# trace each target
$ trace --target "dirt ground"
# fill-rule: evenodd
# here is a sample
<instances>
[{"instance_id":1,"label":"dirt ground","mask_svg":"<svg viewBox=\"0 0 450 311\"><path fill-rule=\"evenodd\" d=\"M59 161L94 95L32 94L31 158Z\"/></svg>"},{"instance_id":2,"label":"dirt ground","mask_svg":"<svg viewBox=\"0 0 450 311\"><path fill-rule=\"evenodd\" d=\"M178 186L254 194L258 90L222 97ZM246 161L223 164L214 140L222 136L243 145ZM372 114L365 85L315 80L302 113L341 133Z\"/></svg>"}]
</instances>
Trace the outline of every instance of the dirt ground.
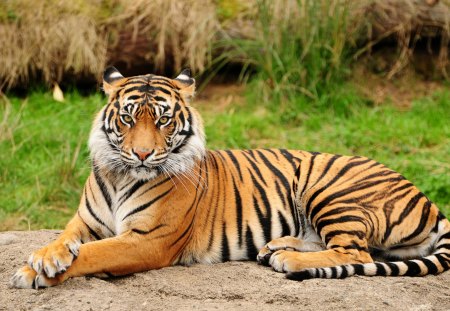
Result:
<instances>
[{"instance_id":1,"label":"dirt ground","mask_svg":"<svg viewBox=\"0 0 450 311\"><path fill-rule=\"evenodd\" d=\"M103 280L95 278L80 278L72 279L57 287L37 290L12 289L8 287L9 279L15 270L24 264L30 252L46 244L58 235L58 231L43 230L26 232L0 232L0 310L257 310L426 310L450 310L450 272L435 276L428 276L421 278L352 277L344 280L310 280L299 282L287 280L284 276L254 262L233 262L211 265L176 266L137 274L131 276L109 280Z\"/></svg>"}]
</instances>

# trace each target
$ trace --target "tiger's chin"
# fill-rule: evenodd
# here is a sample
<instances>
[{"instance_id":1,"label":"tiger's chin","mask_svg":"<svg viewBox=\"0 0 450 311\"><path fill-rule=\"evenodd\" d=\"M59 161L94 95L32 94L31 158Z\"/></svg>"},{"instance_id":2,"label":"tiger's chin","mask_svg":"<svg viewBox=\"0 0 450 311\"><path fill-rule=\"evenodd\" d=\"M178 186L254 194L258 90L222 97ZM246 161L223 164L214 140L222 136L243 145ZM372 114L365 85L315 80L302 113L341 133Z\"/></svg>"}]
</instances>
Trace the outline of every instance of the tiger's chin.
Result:
<instances>
[{"instance_id":1,"label":"tiger's chin","mask_svg":"<svg viewBox=\"0 0 450 311\"><path fill-rule=\"evenodd\" d=\"M156 177L160 174L160 171L158 169L154 168L144 168L136 167L138 168L134 168L129 171L130 176L134 178L134 179L147 181L148 180L154 179Z\"/></svg>"}]
</instances>

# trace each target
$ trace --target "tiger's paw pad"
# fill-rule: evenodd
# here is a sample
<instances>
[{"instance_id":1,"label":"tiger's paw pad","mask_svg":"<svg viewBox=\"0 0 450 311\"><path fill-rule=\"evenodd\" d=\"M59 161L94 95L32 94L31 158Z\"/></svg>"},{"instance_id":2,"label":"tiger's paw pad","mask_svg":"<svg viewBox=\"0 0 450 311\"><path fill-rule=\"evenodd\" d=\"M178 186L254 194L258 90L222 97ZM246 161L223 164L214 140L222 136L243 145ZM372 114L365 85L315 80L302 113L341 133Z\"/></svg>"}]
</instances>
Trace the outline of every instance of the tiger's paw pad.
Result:
<instances>
[{"instance_id":1,"label":"tiger's paw pad","mask_svg":"<svg viewBox=\"0 0 450 311\"><path fill-rule=\"evenodd\" d=\"M69 240L62 242L56 241L33 253L30 257L28 261L29 266L33 268L38 274L45 274L47 277L52 278L61 273L66 271L78 254L81 243L79 240Z\"/></svg>"},{"instance_id":2,"label":"tiger's paw pad","mask_svg":"<svg viewBox=\"0 0 450 311\"><path fill-rule=\"evenodd\" d=\"M302 269L300 260L297 258L299 254L298 252L292 251L283 250L279 250L272 254L269 260L269 263L275 271L284 273L300 271Z\"/></svg>"}]
</instances>

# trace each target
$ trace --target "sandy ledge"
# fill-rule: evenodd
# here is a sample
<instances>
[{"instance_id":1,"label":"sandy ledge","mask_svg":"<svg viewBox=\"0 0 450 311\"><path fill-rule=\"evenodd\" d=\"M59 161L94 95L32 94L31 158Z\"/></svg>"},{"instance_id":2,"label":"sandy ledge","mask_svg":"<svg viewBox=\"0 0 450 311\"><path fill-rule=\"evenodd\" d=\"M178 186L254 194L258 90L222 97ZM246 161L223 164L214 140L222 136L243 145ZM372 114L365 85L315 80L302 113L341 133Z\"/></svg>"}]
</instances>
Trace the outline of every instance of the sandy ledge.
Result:
<instances>
[{"instance_id":1,"label":"sandy ledge","mask_svg":"<svg viewBox=\"0 0 450 311\"><path fill-rule=\"evenodd\" d=\"M310 280L299 282L287 280L284 276L254 262L231 262L213 265L196 265L189 267L176 266L137 274L112 280L102 280L95 278L80 278L72 279L57 287L39 290L21 290L8 288L8 281L15 270L24 264L30 252L46 244L58 235L58 231L43 230L30 232L0 232L0 310L194 310L333 310L450 310L450 271L440 275L420 278L353 277L343 280Z\"/></svg>"}]
</instances>

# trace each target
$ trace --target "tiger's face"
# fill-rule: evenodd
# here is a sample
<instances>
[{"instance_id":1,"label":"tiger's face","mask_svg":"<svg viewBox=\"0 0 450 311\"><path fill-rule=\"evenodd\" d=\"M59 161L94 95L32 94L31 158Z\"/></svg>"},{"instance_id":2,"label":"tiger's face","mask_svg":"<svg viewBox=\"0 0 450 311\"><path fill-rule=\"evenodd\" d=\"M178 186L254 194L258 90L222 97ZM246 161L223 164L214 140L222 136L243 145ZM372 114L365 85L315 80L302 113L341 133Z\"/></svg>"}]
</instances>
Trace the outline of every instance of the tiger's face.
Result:
<instances>
[{"instance_id":1,"label":"tiger's face","mask_svg":"<svg viewBox=\"0 0 450 311\"><path fill-rule=\"evenodd\" d=\"M183 71L176 79L170 79L162 76L148 75L125 78L113 66L104 71L103 86L105 92L109 97L108 103L101 111L95 119L89 142L92 159L95 167L122 174L143 180L149 180L161 174L171 175L176 174L182 174L192 169L193 165L204 156L205 151L204 134L202 121L195 109L189 106L189 99L194 95L195 87L195 81L191 78L188 70Z\"/></svg>"}]
</instances>

